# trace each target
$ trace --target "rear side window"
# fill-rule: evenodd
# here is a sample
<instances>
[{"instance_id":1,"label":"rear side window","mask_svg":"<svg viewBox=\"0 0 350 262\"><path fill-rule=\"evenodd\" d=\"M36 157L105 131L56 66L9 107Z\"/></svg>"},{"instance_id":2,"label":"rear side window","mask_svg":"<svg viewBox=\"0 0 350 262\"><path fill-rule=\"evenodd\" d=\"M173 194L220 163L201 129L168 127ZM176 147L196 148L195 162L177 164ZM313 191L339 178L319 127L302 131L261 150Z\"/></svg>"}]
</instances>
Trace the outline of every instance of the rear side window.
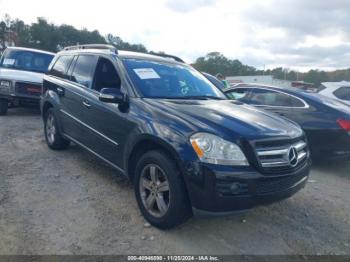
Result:
<instances>
[{"instance_id":1,"label":"rear side window","mask_svg":"<svg viewBox=\"0 0 350 262\"><path fill-rule=\"evenodd\" d=\"M50 72L51 75L62 78L67 78L67 71L73 59L73 56L62 55L64 56L60 56L55 63Z\"/></svg>"},{"instance_id":2,"label":"rear side window","mask_svg":"<svg viewBox=\"0 0 350 262\"><path fill-rule=\"evenodd\" d=\"M334 94L338 99L350 101L350 87L344 87L346 86L342 87L338 89L334 92Z\"/></svg>"},{"instance_id":3,"label":"rear side window","mask_svg":"<svg viewBox=\"0 0 350 262\"><path fill-rule=\"evenodd\" d=\"M250 89L244 88L238 88L226 92L226 95L231 99L240 101L245 103L249 103L249 99L248 99L250 91Z\"/></svg>"},{"instance_id":4,"label":"rear side window","mask_svg":"<svg viewBox=\"0 0 350 262\"><path fill-rule=\"evenodd\" d=\"M250 98L252 104L256 105L267 106L291 107L303 107L305 106L303 102L302 101L287 94L273 91L272 90L258 89L252 89L252 94Z\"/></svg>"},{"instance_id":5,"label":"rear side window","mask_svg":"<svg viewBox=\"0 0 350 262\"><path fill-rule=\"evenodd\" d=\"M88 88L91 88L93 83L94 73L98 59L98 57L93 55L80 55L77 60L74 69L72 73L71 80L84 86Z\"/></svg>"}]
</instances>

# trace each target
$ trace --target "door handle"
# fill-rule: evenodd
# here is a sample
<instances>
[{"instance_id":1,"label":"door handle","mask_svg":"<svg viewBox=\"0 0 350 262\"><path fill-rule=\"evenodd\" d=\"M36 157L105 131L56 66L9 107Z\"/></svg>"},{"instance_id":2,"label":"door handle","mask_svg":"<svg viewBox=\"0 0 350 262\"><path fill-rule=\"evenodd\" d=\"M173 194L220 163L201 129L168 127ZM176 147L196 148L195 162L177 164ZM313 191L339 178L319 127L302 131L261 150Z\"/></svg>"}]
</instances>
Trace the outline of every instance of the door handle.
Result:
<instances>
[{"instance_id":1,"label":"door handle","mask_svg":"<svg viewBox=\"0 0 350 262\"><path fill-rule=\"evenodd\" d=\"M56 90L58 94L58 95L63 96L64 94L64 89L60 87L57 87Z\"/></svg>"},{"instance_id":2,"label":"door handle","mask_svg":"<svg viewBox=\"0 0 350 262\"><path fill-rule=\"evenodd\" d=\"M83 99L83 104L86 108L90 108L91 106L92 105L88 102L90 101L84 100Z\"/></svg>"}]
</instances>

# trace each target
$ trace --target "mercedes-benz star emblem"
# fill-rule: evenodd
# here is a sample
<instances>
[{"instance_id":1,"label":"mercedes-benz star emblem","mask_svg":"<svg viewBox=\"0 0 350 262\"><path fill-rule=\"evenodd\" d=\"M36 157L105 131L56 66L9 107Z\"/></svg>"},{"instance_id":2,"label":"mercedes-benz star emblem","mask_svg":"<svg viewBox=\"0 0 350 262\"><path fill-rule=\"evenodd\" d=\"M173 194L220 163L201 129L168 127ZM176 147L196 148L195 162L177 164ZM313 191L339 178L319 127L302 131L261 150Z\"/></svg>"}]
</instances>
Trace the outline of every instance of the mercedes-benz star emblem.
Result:
<instances>
[{"instance_id":1,"label":"mercedes-benz star emblem","mask_svg":"<svg viewBox=\"0 0 350 262\"><path fill-rule=\"evenodd\" d=\"M298 163L298 153L295 147L291 147L289 150L288 154L289 162L292 167L295 167Z\"/></svg>"}]
</instances>

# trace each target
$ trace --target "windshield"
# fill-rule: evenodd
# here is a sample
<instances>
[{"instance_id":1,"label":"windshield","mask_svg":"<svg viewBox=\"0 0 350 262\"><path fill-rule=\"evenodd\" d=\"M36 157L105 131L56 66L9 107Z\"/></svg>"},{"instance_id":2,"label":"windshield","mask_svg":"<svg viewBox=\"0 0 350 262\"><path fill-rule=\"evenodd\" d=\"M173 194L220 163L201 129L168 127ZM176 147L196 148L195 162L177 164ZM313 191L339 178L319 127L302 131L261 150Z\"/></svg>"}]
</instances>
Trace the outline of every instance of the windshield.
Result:
<instances>
[{"instance_id":1,"label":"windshield","mask_svg":"<svg viewBox=\"0 0 350 262\"><path fill-rule=\"evenodd\" d=\"M165 63L154 61L148 61L140 59L124 59L124 64L129 75L135 86L139 90L143 97L152 98L186 99L226 99L225 95L205 78L202 74L193 69L189 66L170 63Z\"/></svg>"},{"instance_id":2,"label":"windshield","mask_svg":"<svg viewBox=\"0 0 350 262\"><path fill-rule=\"evenodd\" d=\"M24 50L15 50L7 49L3 55L0 61L0 67L4 68L20 70L31 71L35 72L46 73L49 65L54 56L49 54L42 53Z\"/></svg>"}]
</instances>

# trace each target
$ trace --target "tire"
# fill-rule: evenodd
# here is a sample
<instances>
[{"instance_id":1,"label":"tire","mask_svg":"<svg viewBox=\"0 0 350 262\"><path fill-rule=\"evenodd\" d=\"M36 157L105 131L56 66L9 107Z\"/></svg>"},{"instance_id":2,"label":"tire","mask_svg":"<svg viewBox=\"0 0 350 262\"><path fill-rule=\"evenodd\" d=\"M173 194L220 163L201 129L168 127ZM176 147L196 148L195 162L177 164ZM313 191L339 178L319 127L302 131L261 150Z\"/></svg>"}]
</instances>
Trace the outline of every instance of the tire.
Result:
<instances>
[{"instance_id":1,"label":"tire","mask_svg":"<svg viewBox=\"0 0 350 262\"><path fill-rule=\"evenodd\" d=\"M134 184L135 193L137 202L142 213L146 220L152 225L161 229L169 229L177 226L183 223L192 216L192 212L186 189L185 184L177 167L173 160L163 151L159 150L155 151L151 151L144 154L137 163L135 171ZM150 203L147 208L146 202ZM168 184L168 192L166 190Z\"/></svg>"},{"instance_id":2,"label":"tire","mask_svg":"<svg viewBox=\"0 0 350 262\"><path fill-rule=\"evenodd\" d=\"M70 141L64 138L61 134L59 130L57 122L57 118L53 108L49 108L51 109L48 109L45 115L44 122L44 131L45 137L47 144L51 149L56 150L61 150L65 149L69 146L70 142Z\"/></svg>"},{"instance_id":3,"label":"tire","mask_svg":"<svg viewBox=\"0 0 350 262\"><path fill-rule=\"evenodd\" d=\"M5 99L0 99L0 115L2 116L7 114L8 108L8 101Z\"/></svg>"}]
</instances>

